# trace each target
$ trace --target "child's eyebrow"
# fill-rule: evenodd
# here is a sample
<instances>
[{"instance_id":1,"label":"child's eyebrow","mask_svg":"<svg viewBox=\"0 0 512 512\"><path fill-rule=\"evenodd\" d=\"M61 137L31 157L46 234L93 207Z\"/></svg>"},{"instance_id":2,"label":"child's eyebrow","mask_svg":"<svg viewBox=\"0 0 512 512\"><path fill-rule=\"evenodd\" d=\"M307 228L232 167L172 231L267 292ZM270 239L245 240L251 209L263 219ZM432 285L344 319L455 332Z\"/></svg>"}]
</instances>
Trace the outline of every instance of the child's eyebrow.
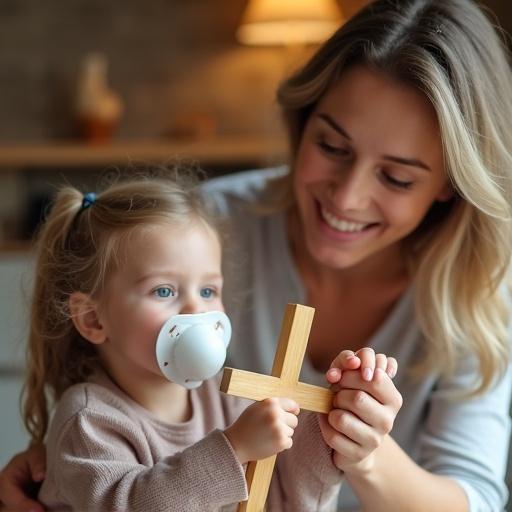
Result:
<instances>
[{"instance_id":1,"label":"child's eyebrow","mask_svg":"<svg viewBox=\"0 0 512 512\"><path fill-rule=\"evenodd\" d=\"M134 283L140 283L150 279L154 279L158 278L169 279L169 278L174 279L178 278L184 274L177 271L156 271L154 272L148 273L136 278ZM223 276L217 272L212 272L210 273L205 273L201 275L201 280L223 281Z\"/></svg>"},{"instance_id":2,"label":"child's eyebrow","mask_svg":"<svg viewBox=\"0 0 512 512\"><path fill-rule=\"evenodd\" d=\"M147 273L140 276L135 279L135 283L140 283L147 280L157 278L174 278L178 276L179 274L175 272L161 271L154 271L156 272Z\"/></svg>"}]
</instances>

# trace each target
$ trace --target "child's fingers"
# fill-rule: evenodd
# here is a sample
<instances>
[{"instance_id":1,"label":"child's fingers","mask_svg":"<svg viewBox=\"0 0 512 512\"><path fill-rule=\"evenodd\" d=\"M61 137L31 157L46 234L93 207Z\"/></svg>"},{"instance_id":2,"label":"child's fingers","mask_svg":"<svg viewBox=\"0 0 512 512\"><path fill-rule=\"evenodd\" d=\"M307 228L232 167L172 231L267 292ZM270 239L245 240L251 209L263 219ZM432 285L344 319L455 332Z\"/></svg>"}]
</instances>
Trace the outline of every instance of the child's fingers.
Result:
<instances>
[{"instance_id":1,"label":"child's fingers","mask_svg":"<svg viewBox=\"0 0 512 512\"><path fill-rule=\"evenodd\" d=\"M331 370L333 368L343 369L341 370L348 369L354 370L360 367L360 359L355 355L353 351L349 350L344 350L340 352L332 362L330 366Z\"/></svg>"},{"instance_id":2,"label":"child's fingers","mask_svg":"<svg viewBox=\"0 0 512 512\"><path fill-rule=\"evenodd\" d=\"M326 373L326 377L327 381L331 384L336 384L341 379L342 375L342 370L339 368L330 368Z\"/></svg>"},{"instance_id":3,"label":"child's fingers","mask_svg":"<svg viewBox=\"0 0 512 512\"><path fill-rule=\"evenodd\" d=\"M395 377L397 372L398 364L396 359L392 357L388 357L387 360L387 365L386 372L390 378L394 378Z\"/></svg>"},{"instance_id":4,"label":"child's fingers","mask_svg":"<svg viewBox=\"0 0 512 512\"><path fill-rule=\"evenodd\" d=\"M292 431L290 435L293 435L293 430L297 427L298 423L298 416L292 413L284 413L284 415L283 420L286 425L292 429Z\"/></svg>"},{"instance_id":5,"label":"child's fingers","mask_svg":"<svg viewBox=\"0 0 512 512\"><path fill-rule=\"evenodd\" d=\"M386 355L381 353L379 353L375 355L375 369L379 368L380 369L385 372L387 371L388 365L388 359Z\"/></svg>"},{"instance_id":6,"label":"child's fingers","mask_svg":"<svg viewBox=\"0 0 512 512\"><path fill-rule=\"evenodd\" d=\"M357 351L356 354L361 361L361 373L364 380L368 382L372 380L375 368L375 361L376 359L375 352L372 348L366 347Z\"/></svg>"},{"instance_id":7,"label":"child's fingers","mask_svg":"<svg viewBox=\"0 0 512 512\"><path fill-rule=\"evenodd\" d=\"M280 397L278 398L280 405L285 412L290 413L293 415L297 415L300 413L300 409L298 403L292 399L285 397Z\"/></svg>"}]
</instances>

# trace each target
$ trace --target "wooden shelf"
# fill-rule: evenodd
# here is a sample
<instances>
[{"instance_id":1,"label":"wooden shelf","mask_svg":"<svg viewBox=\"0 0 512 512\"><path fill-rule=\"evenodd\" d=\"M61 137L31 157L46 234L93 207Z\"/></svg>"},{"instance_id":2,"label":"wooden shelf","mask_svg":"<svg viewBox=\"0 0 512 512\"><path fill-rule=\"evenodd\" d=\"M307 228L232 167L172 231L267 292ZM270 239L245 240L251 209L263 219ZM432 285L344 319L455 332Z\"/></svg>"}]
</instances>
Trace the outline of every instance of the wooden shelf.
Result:
<instances>
[{"instance_id":1,"label":"wooden shelf","mask_svg":"<svg viewBox=\"0 0 512 512\"><path fill-rule=\"evenodd\" d=\"M262 165L282 163L286 160L286 141L284 136L264 139L255 137L223 137L200 140L122 141L116 141L108 145L89 145L81 143L69 143L65 142L30 144L0 144L0 168L57 167L79 167L113 165L126 165L132 162L141 163L165 163L177 158L194 159L200 164L223 165L261 162Z\"/></svg>"},{"instance_id":2,"label":"wooden shelf","mask_svg":"<svg viewBox=\"0 0 512 512\"><path fill-rule=\"evenodd\" d=\"M0 243L0 261L1 263L2 257L15 255L19 253L20 254L27 254L32 250L33 246L33 242L30 240L2 240Z\"/></svg>"}]
</instances>

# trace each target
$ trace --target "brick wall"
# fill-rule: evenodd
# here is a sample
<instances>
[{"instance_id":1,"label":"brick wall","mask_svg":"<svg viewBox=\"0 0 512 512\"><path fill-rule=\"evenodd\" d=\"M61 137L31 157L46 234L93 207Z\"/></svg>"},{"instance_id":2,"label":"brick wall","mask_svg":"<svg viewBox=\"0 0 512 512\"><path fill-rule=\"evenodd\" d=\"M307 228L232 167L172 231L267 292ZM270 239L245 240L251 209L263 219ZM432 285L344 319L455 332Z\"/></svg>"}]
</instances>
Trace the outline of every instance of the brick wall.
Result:
<instances>
[{"instance_id":1,"label":"brick wall","mask_svg":"<svg viewBox=\"0 0 512 512\"><path fill-rule=\"evenodd\" d=\"M72 137L76 131L72 113L77 76L82 58L91 51L103 51L109 59L109 82L124 100L126 107L117 136L152 138L166 135L172 128L175 118L187 113L195 113L211 116L218 120L218 131L225 133L255 133L278 130L273 101L275 86L288 64L282 50L242 47L235 42L234 33L246 0L84 0L1 0L0 8L0 141L34 141ZM504 26L510 29L512 13L509 0L486 0L486 4L495 11ZM347 15L353 14L366 0L338 0Z\"/></svg>"},{"instance_id":2,"label":"brick wall","mask_svg":"<svg viewBox=\"0 0 512 512\"><path fill-rule=\"evenodd\" d=\"M220 116L219 130L226 132L259 130L265 123L261 107L272 102L272 94L282 63L279 52L241 47L235 41L234 32L245 4L244 0L153 0L146 2L135 0L1 0L0 5L0 109L2 116L0 139L28 141L72 136L75 130L72 113L77 77L82 59L91 51L104 51L109 61L109 82L125 101L126 106L118 136L156 137L168 132L175 116L183 114L184 105L190 111Z\"/></svg>"}]
</instances>

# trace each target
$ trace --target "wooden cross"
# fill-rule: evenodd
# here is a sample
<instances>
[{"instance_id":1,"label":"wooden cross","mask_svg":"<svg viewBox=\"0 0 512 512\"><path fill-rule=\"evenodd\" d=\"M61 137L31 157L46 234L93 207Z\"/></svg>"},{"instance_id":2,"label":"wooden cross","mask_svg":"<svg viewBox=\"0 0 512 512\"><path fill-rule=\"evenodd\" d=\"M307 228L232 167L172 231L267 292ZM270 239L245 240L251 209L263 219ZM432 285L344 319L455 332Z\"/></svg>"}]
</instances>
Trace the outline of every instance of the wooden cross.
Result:
<instances>
[{"instance_id":1,"label":"wooden cross","mask_svg":"<svg viewBox=\"0 0 512 512\"><path fill-rule=\"evenodd\" d=\"M296 304L288 304L284 316L278 345L274 360L271 376L263 375L247 371L225 368L220 387L221 391L230 394L259 401L270 397L286 397L294 399L301 409L323 413L328 413L332 408L332 401L333 393L328 389L300 382L298 380L314 314L314 308ZM276 458L276 454L263 460L249 462L246 472L246 478L249 491L249 499L239 504L238 512L263 512Z\"/></svg>"}]
</instances>

